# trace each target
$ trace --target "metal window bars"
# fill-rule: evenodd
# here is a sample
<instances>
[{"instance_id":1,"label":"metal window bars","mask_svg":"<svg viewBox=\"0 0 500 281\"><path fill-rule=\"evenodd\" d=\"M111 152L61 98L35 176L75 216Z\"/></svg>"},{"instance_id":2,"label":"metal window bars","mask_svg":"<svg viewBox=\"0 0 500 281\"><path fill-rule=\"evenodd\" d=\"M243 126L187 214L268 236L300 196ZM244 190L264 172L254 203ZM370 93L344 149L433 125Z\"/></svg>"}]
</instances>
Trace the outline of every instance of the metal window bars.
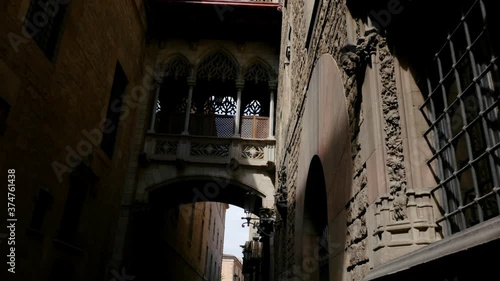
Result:
<instances>
[{"instance_id":1,"label":"metal window bars","mask_svg":"<svg viewBox=\"0 0 500 281\"><path fill-rule=\"evenodd\" d=\"M442 216L435 222L444 230L445 236L455 233L500 214L500 134L499 105L500 72L498 62L498 54L493 49L487 22L486 7L482 0L475 0L469 9L465 10L457 26L449 32L445 42L436 53L432 65L428 70L426 85L429 93L420 109L430 126L423 135L433 151L433 157L427 161L439 183L432 190L433 196L437 199Z\"/></svg>"}]
</instances>

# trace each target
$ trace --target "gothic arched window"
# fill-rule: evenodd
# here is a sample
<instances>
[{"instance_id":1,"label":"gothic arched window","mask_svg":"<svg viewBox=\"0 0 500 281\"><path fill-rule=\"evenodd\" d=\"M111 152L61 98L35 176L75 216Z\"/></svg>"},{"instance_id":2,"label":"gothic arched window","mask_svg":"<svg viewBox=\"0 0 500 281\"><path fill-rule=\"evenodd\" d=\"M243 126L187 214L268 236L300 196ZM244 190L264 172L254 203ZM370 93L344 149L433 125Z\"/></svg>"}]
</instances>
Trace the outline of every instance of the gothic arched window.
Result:
<instances>
[{"instance_id":1,"label":"gothic arched window","mask_svg":"<svg viewBox=\"0 0 500 281\"><path fill-rule=\"evenodd\" d=\"M269 67L260 62L258 62L251 64L246 70L244 75L244 79L247 81L251 81L255 83L263 82L267 83L271 78L271 72Z\"/></svg>"},{"instance_id":2,"label":"gothic arched window","mask_svg":"<svg viewBox=\"0 0 500 281\"><path fill-rule=\"evenodd\" d=\"M261 112L262 108L262 107L259 101L257 100L252 100L251 102L247 104L243 112L243 115L246 116L259 116Z\"/></svg>"},{"instance_id":3,"label":"gothic arched window","mask_svg":"<svg viewBox=\"0 0 500 281\"><path fill-rule=\"evenodd\" d=\"M190 77L192 67L188 60L183 55L177 55L161 66L161 75L163 79L158 98L155 105L155 131L159 133L180 133L183 129L185 121L184 120L185 112L187 104L187 96L188 92L187 77Z\"/></svg>"},{"instance_id":4,"label":"gothic arched window","mask_svg":"<svg viewBox=\"0 0 500 281\"><path fill-rule=\"evenodd\" d=\"M163 68L163 77L166 78L173 78L174 80L183 79L184 79L190 75L191 70L191 66L188 60L184 57L180 55L177 55L168 62Z\"/></svg>"},{"instance_id":5,"label":"gothic arched window","mask_svg":"<svg viewBox=\"0 0 500 281\"><path fill-rule=\"evenodd\" d=\"M230 96L220 97L212 96L206 101L205 105L204 110L206 114L214 113L218 115L223 115L232 116L236 115L236 102L234 98Z\"/></svg>"},{"instance_id":6,"label":"gothic arched window","mask_svg":"<svg viewBox=\"0 0 500 281\"><path fill-rule=\"evenodd\" d=\"M227 55L222 52L216 52L209 55L203 59L198 67L197 72L197 78L209 81L215 79L219 79L223 81L228 80L236 80L239 75L239 67L236 61Z\"/></svg>"}]
</instances>

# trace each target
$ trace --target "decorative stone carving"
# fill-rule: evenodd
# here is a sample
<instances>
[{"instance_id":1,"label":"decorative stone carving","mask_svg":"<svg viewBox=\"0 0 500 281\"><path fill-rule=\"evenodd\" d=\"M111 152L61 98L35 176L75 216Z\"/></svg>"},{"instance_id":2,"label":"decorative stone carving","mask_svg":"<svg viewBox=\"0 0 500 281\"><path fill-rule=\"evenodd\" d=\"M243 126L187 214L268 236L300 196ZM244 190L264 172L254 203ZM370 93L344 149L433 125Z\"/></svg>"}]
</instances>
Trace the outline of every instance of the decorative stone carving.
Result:
<instances>
[{"instance_id":1,"label":"decorative stone carving","mask_svg":"<svg viewBox=\"0 0 500 281\"><path fill-rule=\"evenodd\" d=\"M240 70L238 64L231 58L224 53L220 52L216 52L209 55L198 65L197 70L197 78L209 81L213 79L219 79L223 81L228 80L236 80L240 75Z\"/></svg>"},{"instance_id":2,"label":"decorative stone carving","mask_svg":"<svg viewBox=\"0 0 500 281\"><path fill-rule=\"evenodd\" d=\"M378 34L376 29L370 29L365 32L365 36L359 38L357 44L348 44L341 48L341 66L349 76L351 76L361 71L369 60L371 55L375 52L378 40Z\"/></svg>"},{"instance_id":3,"label":"decorative stone carving","mask_svg":"<svg viewBox=\"0 0 500 281\"><path fill-rule=\"evenodd\" d=\"M163 77L171 77L176 80L182 78L186 78L190 76L192 67L188 60L183 56L182 55L178 55L173 58L167 63L163 66Z\"/></svg>"},{"instance_id":4,"label":"decorative stone carving","mask_svg":"<svg viewBox=\"0 0 500 281\"><path fill-rule=\"evenodd\" d=\"M268 66L263 63L259 62L255 62L246 69L243 76L245 81L251 81L255 83L261 82L265 82L270 81L274 74L272 74L272 70Z\"/></svg>"},{"instance_id":5,"label":"decorative stone carving","mask_svg":"<svg viewBox=\"0 0 500 281\"><path fill-rule=\"evenodd\" d=\"M178 143L174 141L167 140L161 139L157 139L155 143L155 147L154 152L155 154L164 155L175 155L177 151Z\"/></svg>"},{"instance_id":6,"label":"decorative stone carving","mask_svg":"<svg viewBox=\"0 0 500 281\"><path fill-rule=\"evenodd\" d=\"M249 145L243 145L243 150L242 148L241 156L246 159L264 159L264 148L263 146Z\"/></svg>"},{"instance_id":7,"label":"decorative stone carving","mask_svg":"<svg viewBox=\"0 0 500 281\"><path fill-rule=\"evenodd\" d=\"M243 112L243 115L246 116L259 116L262 110L262 107L259 101L257 100L252 100L251 102L247 104Z\"/></svg>"},{"instance_id":8,"label":"decorative stone carving","mask_svg":"<svg viewBox=\"0 0 500 281\"><path fill-rule=\"evenodd\" d=\"M383 196L375 202L375 229L373 236L375 239L374 252L383 249L408 245L423 245L433 243L436 239L435 224L432 220L433 216L433 206L430 192L416 192L412 190L407 190L405 195L400 196L400 199L389 196ZM406 221L394 221L393 217L407 217ZM393 206L401 204L401 208Z\"/></svg>"},{"instance_id":9,"label":"decorative stone carving","mask_svg":"<svg viewBox=\"0 0 500 281\"><path fill-rule=\"evenodd\" d=\"M384 121L385 145L387 154L386 163L388 176L389 192L392 198L392 206L394 210L393 215L393 219L397 221L403 220L407 218L406 211L407 200L406 195L406 188L407 182L404 162L403 141L401 135L401 129L398 99L397 94L397 90L395 78L395 71L394 60L387 45L385 38L379 36L378 40L380 68L379 72L381 79L382 87L381 92L383 117Z\"/></svg>"},{"instance_id":10,"label":"decorative stone carving","mask_svg":"<svg viewBox=\"0 0 500 281\"><path fill-rule=\"evenodd\" d=\"M358 52L357 45L352 44L348 44L342 48L341 51L342 53L340 62L342 67L349 76L351 76L355 74L361 59L358 54Z\"/></svg>"},{"instance_id":11,"label":"decorative stone carving","mask_svg":"<svg viewBox=\"0 0 500 281\"><path fill-rule=\"evenodd\" d=\"M193 156L217 157L228 157L229 155L229 144L224 144L198 143L192 142L191 145L190 155Z\"/></svg>"},{"instance_id":12,"label":"decorative stone carving","mask_svg":"<svg viewBox=\"0 0 500 281\"><path fill-rule=\"evenodd\" d=\"M287 197L288 199L287 180L287 167L283 164L278 172L278 187L275 196L275 203L279 213L284 220L285 222L286 220L287 208L288 203Z\"/></svg>"}]
</instances>

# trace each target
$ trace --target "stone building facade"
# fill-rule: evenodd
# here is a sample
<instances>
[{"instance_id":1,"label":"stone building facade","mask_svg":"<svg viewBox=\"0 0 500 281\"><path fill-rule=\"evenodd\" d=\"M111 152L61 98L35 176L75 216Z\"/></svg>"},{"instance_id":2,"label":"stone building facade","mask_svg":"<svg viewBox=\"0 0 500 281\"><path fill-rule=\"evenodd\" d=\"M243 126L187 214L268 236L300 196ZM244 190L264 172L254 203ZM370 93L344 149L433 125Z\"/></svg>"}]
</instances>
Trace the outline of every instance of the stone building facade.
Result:
<instances>
[{"instance_id":1,"label":"stone building facade","mask_svg":"<svg viewBox=\"0 0 500 281\"><path fill-rule=\"evenodd\" d=\"M107 265L111 258L119 208L128 171L136 165L137 153L130 148L138 143L133 137L137 121L137 108L144 102L141 94L151 87L152 66L146 57L146 15L142 1L125 1L120 4L95 1L43 1L16 0L2 2L0 10L0 102L1 106L0 165L2 182L7 182L7 169L15 169L15 215L16 219L15 274L9 273L3 265L0 276L7 276L12 280L101 280L105 275L108 281L122 270ZM2 235L0 247L3 256L9 246ZM0 196L7 203L7 190ZM4 223L7 213L3 211L1 216ZM4 225L1 232L5 233Z\"/></svg>"},{"instance_id":2,"label":"stone building facade","mask_svg":"<svg viewBox=\"0 0 500 281\"><path fill-rule=\"evenodd\" d=\"M171 213L166 216L169 220L166 222L164 235L167 242L167 249L164 249L170 263L164 265L164 270L170 280L180 280L184 279L195 280L220 280L223 263L223 249L225 222L225 216L228 205L224 203L204 202L179 206L178 209L170 210Z\"/></svg>"},{"instance_id":3,"label":"stone building facade","mask_svg":"<svg viewBox=\"0 0 500 281\"><path fill-rule=\"evenodd\" d=\"M277 3L267 3L262 7L239 5L238 1L225 3L198 1L147 1L149 6L148 23L148 55L155 63L155 68L161 75L157 78L159 87L151 91L146 107L141 109L142 121L135 130L142 143L134 184L126 186L120 221L116 230L114 264L124 264L137 279L145 280L162 278L172 280L220 280L221 253L215 242L206 241L187 243L192 224L180 224L178 232L171 224L164 224L176 213L190 221L190 212L178 212L206 202L221 202L238 206L256 214L263 208L271 210L274 203L274 159L276 142L274 135L280 17ZM192 226L195 234L199 229L202 219ZM262 32L255 28L260 25L268 28ZM205 228L211 227L205 218ZM217 232L210 237L217 239Z\"/></svg>"},{"instance_id":4,"label":"stone building facade","mask_svg":"<svg viewBox=\"0 0 500 281\"><path fill-rule=\"evenodd\" d=\"M498 109L496 105L499 90L498 45L493 39L498 33L498 21L489 1L443 1L439 4L405 1L284 1L279 74L277 121L277 163L276 206L279 221L274 238L274 280L446 280L472 280L470 274L460 268L479 271L481 276L493 271L483 268L480 264L491 265L492 261L484 257L485 249L498 247L499 228L498 209ZM430 276L425 270L440 272Z\"/></svg>"},{"instance_id":5,"label":"stone building facade","mask_svg":"<svg viewBox=\"0 0 500 281\"><path fill-rule=\"evenodd\" d=\"M492 0L426 1L397 0L174 1L129 1L111 5L90 1L3 1L0 14L0 76L0 170L16 169L16 277L20 280L113 280L132 273L136 281L161 278L219 280L223 236L225 203L235 204L265 219L267 226L274 224L274 233L263 234L260 278L264 280L472 280L495 274L495 260L486 258L500 249L499 88L499 20Z\"/></svg>"},{"instance_id":6,"label":"stone building facade","mask_svg":"<svg viewBox=\"0 0 500 281\"><path fill-rule=\"evenodd\" d=\"M220 279L225 203L233 203L257 214L261 207L272 208L274 184L274 122L280 17L277 2L257 3L257 8L236 3L223 4L185 1L129 1L112 5L101 4L94 1L46 1L21 0L2 3L0 73L2 83L0 97L0 169L15 169L18 180L17 214L21 219L17 226L17 276L22 280L109 280L132 276L138 280L149 277L168 276L183 280L179 274L187 267L192 278ZM169 222L176 211L182 218L177 226L178 233ZM211 208L217 219L215 226L207 222ZM215 183L218 192L205 192L204 188L213 188ZM194 235L189 244L185 239L192 231ZM191 193L201 186L202 194ZM200 235L210 241L197 241ZM198 207L205 210L205 215L199 214ZM248 199L257 199L250 207ZM179 263L176 252L183 257ZM200 201L224 203L196 203Z\"/></svg>"},{"instance_id":7,"label":"stone building facade","mask_svg":"<svg viewBox=\"0 0 500 281\"><path fill-rule=\"evenodd\" d=\"M236 257L232 255L224 255L223 257L221 281L243 281L244 279L242 271L242 264L240 260Z\"/></svg>"}]
</instances>

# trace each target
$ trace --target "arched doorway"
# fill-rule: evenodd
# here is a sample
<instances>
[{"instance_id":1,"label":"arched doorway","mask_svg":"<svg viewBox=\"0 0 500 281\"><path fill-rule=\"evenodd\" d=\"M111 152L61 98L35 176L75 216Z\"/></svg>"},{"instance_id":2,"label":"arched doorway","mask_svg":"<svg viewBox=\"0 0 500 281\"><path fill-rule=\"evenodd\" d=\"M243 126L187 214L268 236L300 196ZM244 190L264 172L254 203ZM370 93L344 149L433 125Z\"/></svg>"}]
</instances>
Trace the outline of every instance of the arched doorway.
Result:
<instances>
[{"instance_id":1,"label":"arched doorway","mask_svg":"<svg viewBox=\"0 0 500 281\"><path fill-rule=\"evenodd\" d=\"M320 57L313 70L309 84L301 124L301 130L300 147L297 166L297 187L295 195L294 242L294 263L300 267L300 273L304 280L326 280L331 279L342 280L342 270L345 266L346 220L345 206L351 195L353 177L348 113L342 79L336 62L331 55L325 54Z\"/></svg>"},{"instance_id":2,"label":"arched doorway","mask_svg":"<svg viewBox=\"0 0 500 281\"><path fill-rule=\"evenodd\" d=\"M305 272L309 273L308 280L315 281L325 281L329 280L328 232L328 224L327 201L325 178L321 161L316 154L311 161L309 168L306 185L304 204L302 248L303 251L302 256L303 257L302 264Z\"/></svg>"},{"instance_id":3,"label":"arched doorway","mask_svg":"<svg viewBox=\"0 0 500 281\"><path fill-rule=\"evenodd\" d=\"M129 228L127 262L127 273L137 277L133 280L201 280L206 277L210 280L220 280L220 260L222 256L222 243L224 228L224 224L215 220L223 216L222 208L228 204L247 209L258 217L262 207L270 207L268 203L264 202L266 197L272 197L272 184L261 190L262 184L258 187L250 181L239 181L223 177L201 176L193 176L177 177L152 186L148 189L147 202L133 206Z\"/></svg>"}]
</instances>

